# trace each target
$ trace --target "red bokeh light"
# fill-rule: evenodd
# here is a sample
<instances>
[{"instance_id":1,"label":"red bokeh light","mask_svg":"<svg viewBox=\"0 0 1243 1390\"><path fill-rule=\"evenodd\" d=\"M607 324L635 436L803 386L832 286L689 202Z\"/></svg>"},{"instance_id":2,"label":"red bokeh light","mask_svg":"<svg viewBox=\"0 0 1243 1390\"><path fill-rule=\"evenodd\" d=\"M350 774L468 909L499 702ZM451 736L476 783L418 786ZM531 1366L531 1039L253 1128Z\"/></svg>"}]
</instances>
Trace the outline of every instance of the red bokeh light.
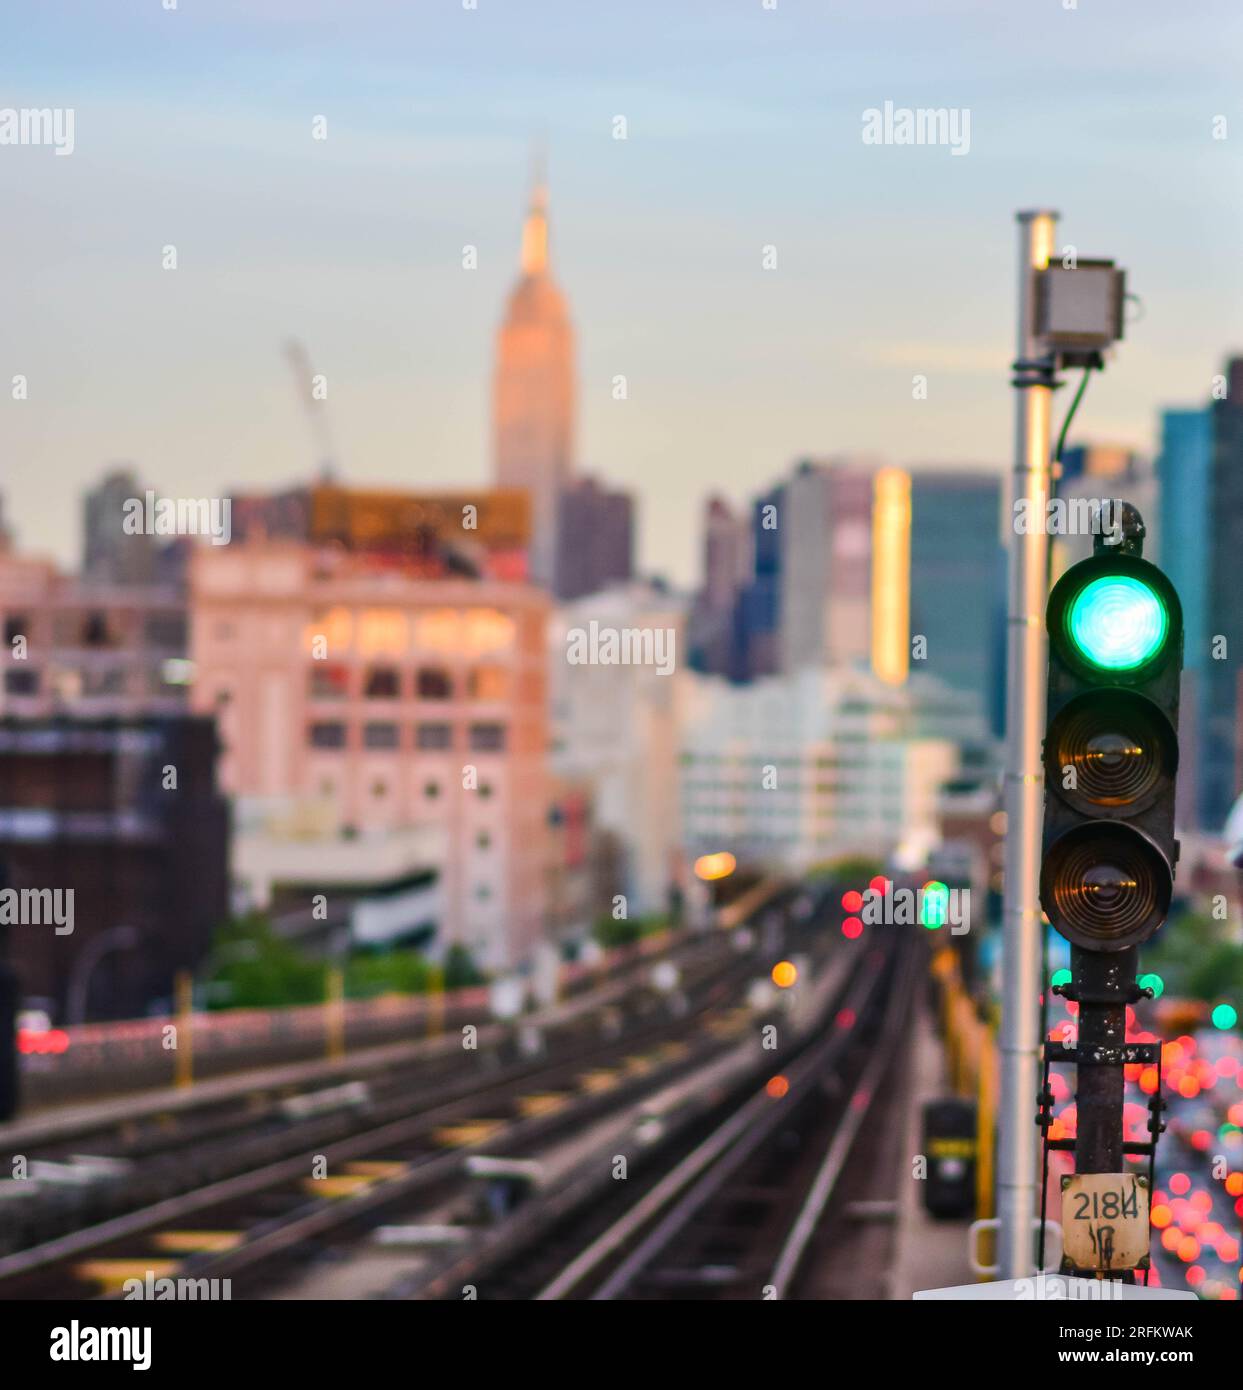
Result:
<instances>
[{"instance_id":1,"label":"red bokeh light","mask_svg":"<svg viewBox=\"0 0 1243 1390\"><path fill-rule=\"evenodd\" d=\"M59 1029L36 1031L20 1028L17 1032L17 1045L19 1052L25 1055L35 1054L40 1055L61 1055L69 1049L70 1041L66 1032Z\"/></svg>"}]
</instances>

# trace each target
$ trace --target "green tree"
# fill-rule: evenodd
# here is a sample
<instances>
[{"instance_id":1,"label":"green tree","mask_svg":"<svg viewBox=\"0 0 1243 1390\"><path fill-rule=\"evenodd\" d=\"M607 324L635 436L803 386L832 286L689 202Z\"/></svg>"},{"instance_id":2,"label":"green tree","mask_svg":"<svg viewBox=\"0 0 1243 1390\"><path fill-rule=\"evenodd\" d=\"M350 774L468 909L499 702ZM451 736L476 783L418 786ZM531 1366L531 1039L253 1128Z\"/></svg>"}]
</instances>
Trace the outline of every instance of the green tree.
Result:
<instances>
[{"instance_id":1,"label":"green tree","mask_svg":"<svg viewBox=\"0 0 1243 1390\"><path fill-rule=\"evenodd\" d=\"M253 913L228 921L218 930L209 961L207 988L208 1007L217 1008L270 1007L321 1002L324 998L325 980L323 963L310 958L295 946L275 935L265 915Z\"/></svg>"},{"instance_id":2,"label":"green tree","mask_svg":"<svg viewBox=\"0 0 1243 1390\"><path fill-rule=\"evenodd\" d=\"M428 989L430 970L428 963L418 952L406 948L353 954L347 962L345 972L345 988L348 997L365 999L392 992L407 994L423 993Z\"/></svg>"},{"instance_id":3,"label":"green tree","mask_svg":"<svg viewBox=\"0 0 1243 1390\"><path fill-rule=\"evenodd\" d=\"M597 919L592 931L593 936L600 946L607 949L630 944L638 940L641 934L641 923L637 920L625 919L616 919L610 914L605 914Z\"/></svg>"},{"instance_id":4,"label":"green tree","mask_svg":"<svg viewBox=\"0 0 1243 1390\"><path fill-rule=\"evenodd\" d=\"M478 968L469 949L460 943L454 943L447 949L444 965L444 989L449 990L471 987L485 982L485 976Z\"/></svg>"},{"instance_id":5,"label":"green tree","mask_svg":"<svg viewBox=\"0 0 1243 1390\"><path fill-rule=\"evenodd\" d=\"M1243 948L1231 940L1232 925L1202 912L1185 912L1170 921L1149 944L1141 948L1141 973L1155 972L1164 980L1167 993L1207 1001L1243 991Z\"/></svg>"}]
</instances>

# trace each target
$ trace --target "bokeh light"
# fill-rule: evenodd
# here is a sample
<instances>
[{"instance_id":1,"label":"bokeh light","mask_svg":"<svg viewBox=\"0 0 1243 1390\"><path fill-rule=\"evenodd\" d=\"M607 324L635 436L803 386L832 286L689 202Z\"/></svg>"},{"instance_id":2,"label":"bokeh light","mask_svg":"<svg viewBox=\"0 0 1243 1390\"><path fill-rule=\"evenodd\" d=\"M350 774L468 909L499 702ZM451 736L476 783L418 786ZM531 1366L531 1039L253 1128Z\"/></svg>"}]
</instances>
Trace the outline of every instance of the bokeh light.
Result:
<instances>
[{"instance_id":1,"label":"bokeh light","mask_svg":"<svg viewBox=\"0 0 1243 1390\"><path fill-rule=\"evenodd\" d=\"M771 975L774 984L781 988L788 988L794 985L798 978L798 972L796 966L791 961L780 961L772 968Z\"/></svg>"}]
</instances>

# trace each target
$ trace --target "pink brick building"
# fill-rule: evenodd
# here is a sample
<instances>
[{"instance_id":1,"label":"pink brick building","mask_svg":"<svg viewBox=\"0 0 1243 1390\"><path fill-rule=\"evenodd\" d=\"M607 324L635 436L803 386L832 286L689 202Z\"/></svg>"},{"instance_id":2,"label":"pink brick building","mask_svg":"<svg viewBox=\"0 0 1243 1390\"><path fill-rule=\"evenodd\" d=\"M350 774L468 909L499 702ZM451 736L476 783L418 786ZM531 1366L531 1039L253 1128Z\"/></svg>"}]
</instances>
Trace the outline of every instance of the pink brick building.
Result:
<instances>
[{"instance_id":1,"label":"pink brick building","mask_svg":"<svg viewBox=\"0 0 1243 1390\"><path fill-rule=\"evenodd\" d=\"M545 930L547 596L526 585L452 577L422 578L354 553L287 540L197 549L190 570L192 707L217 714L222 741L221 784L235 799L234 870L255 903L380 888L392 892L392 911L378 913L399 934L432 927L437 946L461 941L487 968L500 969L525 962Z\"/></svg>"}]
</instances>

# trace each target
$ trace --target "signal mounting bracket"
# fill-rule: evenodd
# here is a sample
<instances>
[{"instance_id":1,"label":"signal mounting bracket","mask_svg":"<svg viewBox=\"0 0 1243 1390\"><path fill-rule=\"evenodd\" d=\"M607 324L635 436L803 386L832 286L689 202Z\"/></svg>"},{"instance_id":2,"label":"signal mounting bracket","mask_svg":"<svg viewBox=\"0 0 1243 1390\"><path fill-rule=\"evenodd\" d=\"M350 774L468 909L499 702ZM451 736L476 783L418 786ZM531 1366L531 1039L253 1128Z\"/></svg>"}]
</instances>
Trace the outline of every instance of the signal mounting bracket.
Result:
<instances>
[{"instance_id":1,"label":"signal mounting bracket","mask_svg":"<svg viewBox=\"0 0 1243 1390\"><path fill-rule=\"evenodd\" d=\"M1042 1047L1042 1082L1035 1121L1042 1134L1042 1173L1038 1268L1044 1266L1044 1241L1046 1229L1049 1153L1053 1151L1074 1153L1076 1146L1076 1138L1049 1138L1049 1132L1054 1122L1054 1098L1050 1085L1050 1068L1054 1063L1079 1067L1141 1065L1156 1068L1156 1086L1148 1101L1147 1141L1124 1141L1119 1148L1123 1155L1146 1156L1148 1160L1148 1190L1150 1201L1155 1181L1155 1158L1159 1136L1167 1127L1161 1115L1167 1107L1161 1092L1160 1068L1162 1043L1127 1043L1119 1047L1071 1045L1047 1040ZM1134 1282L1133 1271L1128 1282ZM1066 993L1064 986L1058 993Z\"/></svg>"}]
</instances>

